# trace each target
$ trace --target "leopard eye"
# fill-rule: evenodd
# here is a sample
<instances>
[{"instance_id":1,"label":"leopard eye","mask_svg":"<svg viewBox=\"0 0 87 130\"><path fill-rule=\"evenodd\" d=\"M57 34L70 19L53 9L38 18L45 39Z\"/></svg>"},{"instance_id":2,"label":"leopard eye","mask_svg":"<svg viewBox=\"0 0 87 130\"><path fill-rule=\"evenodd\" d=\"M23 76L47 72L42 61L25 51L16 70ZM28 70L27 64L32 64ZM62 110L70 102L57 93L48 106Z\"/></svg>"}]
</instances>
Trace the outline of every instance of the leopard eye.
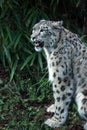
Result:
<instances>
[{"instance_id":1,"label":"leopard eye","mask_svg":"<svg viewBox=\"0 0 87 130\"><path fill-rule=\"evenodd\" d=\"M48 29L48 27L42 27L40 30L41 32L49 30Z\"/></svg>"}]
</instances>

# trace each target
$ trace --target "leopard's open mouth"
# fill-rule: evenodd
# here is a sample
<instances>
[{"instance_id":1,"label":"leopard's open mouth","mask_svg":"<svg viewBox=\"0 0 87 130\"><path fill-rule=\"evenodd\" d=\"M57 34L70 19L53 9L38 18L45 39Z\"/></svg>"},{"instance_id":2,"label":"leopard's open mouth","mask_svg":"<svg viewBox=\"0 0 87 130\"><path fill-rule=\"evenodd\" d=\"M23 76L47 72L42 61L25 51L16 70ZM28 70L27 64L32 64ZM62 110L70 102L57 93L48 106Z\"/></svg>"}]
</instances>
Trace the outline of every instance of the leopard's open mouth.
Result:
<instances>
[{"instance_id":1,"label":"leopard's open mouth","mask_svg":"<svg viewBox=\"0 0 87 130\"><path fill-rule=\"evenodd\" d=\"M35 44L35 50L37 51L41 51L44 45L44 42L38 41L36 41Z\"/></svg>"}]
</instances>

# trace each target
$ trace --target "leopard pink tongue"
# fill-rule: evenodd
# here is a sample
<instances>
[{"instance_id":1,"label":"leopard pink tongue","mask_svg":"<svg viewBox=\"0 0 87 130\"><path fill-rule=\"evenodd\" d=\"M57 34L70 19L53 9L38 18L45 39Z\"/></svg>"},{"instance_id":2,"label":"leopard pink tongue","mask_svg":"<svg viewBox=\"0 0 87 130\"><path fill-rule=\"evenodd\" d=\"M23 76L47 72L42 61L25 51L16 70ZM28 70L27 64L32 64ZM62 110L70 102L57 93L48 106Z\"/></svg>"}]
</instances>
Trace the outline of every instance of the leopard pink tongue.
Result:
<instances>
[{"instance_id":1,"label":"leopard pink tongue","mask_svg":"<svg viewBox=\"0 0 87 130\"><path fill-rule=\"evenodd\" d=\"M34 45L39 46L41 44L38 42Z\"/></svg>"}]
</instances>

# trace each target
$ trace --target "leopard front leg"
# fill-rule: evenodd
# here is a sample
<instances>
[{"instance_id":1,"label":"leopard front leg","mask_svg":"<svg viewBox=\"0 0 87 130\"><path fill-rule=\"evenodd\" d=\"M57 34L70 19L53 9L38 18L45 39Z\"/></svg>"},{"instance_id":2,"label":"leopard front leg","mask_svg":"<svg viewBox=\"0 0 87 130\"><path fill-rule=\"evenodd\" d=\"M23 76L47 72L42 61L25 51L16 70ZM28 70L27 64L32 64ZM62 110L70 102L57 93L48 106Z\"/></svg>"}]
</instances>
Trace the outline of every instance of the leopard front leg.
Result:
<instances>
[{"instance_id":1,"label":"leopard front leg","mask_svg":"<svg viewBox=\"0 0 87 130\"><path fill-rule=\"evenodd\" d=\"M59 78L58 84L56 84L56 80L53 84L53 88L55 103L55 112L53 117L49 119L48 118L45 122L45 124L53 128L57 128L60 127L65 123L68 113L69 104L70 104L73 93L73 85L71 81L70 82L69 77L64 77L63 79L61 78L62 79ZM61 83L60 81L61 79Z\"/></svg>"}]
</instances>

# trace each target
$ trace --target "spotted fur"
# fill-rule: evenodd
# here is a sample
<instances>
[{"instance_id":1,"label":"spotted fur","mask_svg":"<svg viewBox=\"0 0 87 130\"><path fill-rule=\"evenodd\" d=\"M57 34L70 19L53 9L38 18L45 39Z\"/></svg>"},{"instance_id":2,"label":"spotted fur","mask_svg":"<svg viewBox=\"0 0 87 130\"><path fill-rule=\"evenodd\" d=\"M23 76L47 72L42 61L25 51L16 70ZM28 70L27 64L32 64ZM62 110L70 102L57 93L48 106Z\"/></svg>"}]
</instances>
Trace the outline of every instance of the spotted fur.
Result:
<instances>
[{"instance_id":1,"label":"spotted fur","mask_svg":"<svg viewBox=\"0 0 87 130\"><path fill-rule=\"evenodd\" d=\"M53 105L47 109L48 113L49 111L54 112L53 118L47 119L48 120L44 123L51 127L55 128L56 127L60 127L65 123L68 113L68 109L73 95L74 95L76 103L77 103L79 115L86 121L87 121L87 75L87 49L85 45L83 44L77 35L64 28L62 24L64 23L62 21L54 22L56 21L51 21L41 20L40 22L36 24L33 28L33 33L32 31L31 39L35 44L35 48L37 51L41 51L42 49L43 48L46 54L48 67L49 73L49 80L51 81L53 88L53 93L55 101L54 105ZM87 130L87 122L86 125L84 127L85 130Z\"/></svg>"}]
</instances>

